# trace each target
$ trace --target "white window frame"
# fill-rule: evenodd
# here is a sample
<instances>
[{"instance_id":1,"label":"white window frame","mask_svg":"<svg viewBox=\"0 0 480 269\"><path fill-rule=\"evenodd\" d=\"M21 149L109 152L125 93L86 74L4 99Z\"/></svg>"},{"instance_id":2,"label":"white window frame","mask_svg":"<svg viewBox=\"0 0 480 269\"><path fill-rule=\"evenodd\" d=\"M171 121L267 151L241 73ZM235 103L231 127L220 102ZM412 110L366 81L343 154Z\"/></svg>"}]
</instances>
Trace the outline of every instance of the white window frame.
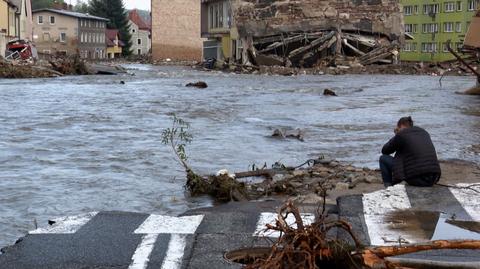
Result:
<instances>
[{"instance_id":1,"label":"white window frame","mask_svg":"<svg viewBox=\"0 0 480 269\"><path fill-rule=\"evenodd\" d=\"M444 12L446 13L455 12L456 8L456 3L454 2L445 2L444 5Z\"/></svg>"},{"instance_id":2,"label":"white window frame","mask_svg":"<svg viewBox=\"0 0 480 269\"><path fill-rule=\"evenodd\" d=\"M404 15L408 16L413 14L413 6L404 6Z\"/></svg>"},{"instance_id":3,"label":"white window frame","mask_svg":"<svg viewBox=\"0 0 480 269\"><path fill-rule=\"evenodd\" d=\"M469 0L468 3L468 11L472 11L476 10L476 1L474 0Z\"/></svg>"},{"instance_id":4,"label":"white window frame","mask_svg":"<svg viewBox=\"0 0 480 269\"><path fill-rule=\"evenodd\" d=\"M461 33L462 31L462 22L456 22L455 25L455 30L457 33Z\"/></svg>"},{"instance_id":5,"label":"white window frame","mask_svg":"<svg viewBox=\"0 0 480 269\"><path fill-rule=\"evenodd\" d=\"M43 15L38 15L37 20L37 24L42 25L44 24L43 17Z\"/></svg>"},{"instance_id":6,"label":"white window frame","mask_svg":"<svg viewBox=\"0 0 480 269\"><path fill-rule=\"evenodd\" d=\"M458 11L462 11L463 7L463 1L457 1L457 5L456 10Z\"/></svg>"},{"instance_id":7,"label":"white window frame","mask_svg":"<svg viewBox=\"0 0 480 269\"><path fill-rule=\"evenodd\" d=\"M56 24L56 20L55 16L49 16L49 24L51 25L55 25ZM53 24L52 21L52 17L53 19Z\"/></svg>"},{"instance_id":8,"label":"white window frame","mask_svg":"<svg viewBox=\"0 0 480 269\"><path fill-rule=\"evenodd\" d=\"M65 32L61 32L60 35L60 42L65 43L67 39L67 34ZM61 38L64 36L66 38Z\"/></svg>"},{"instance_id":9,"label":"white window frame","mask_svg":"<svg viewBox=\"0 0 480 269\"><path fill-rule=\"evenodd\" d=\"M444 32L446 33L450 33L454 32L454 23L452 22L445 22L444 25Z\"/></svg>"},{"instance_id":10,"label":"white window frame","mask_svg":"<svg viewBox=\"0 0 480 269\"><path fill-rule=\"evenodd\" d=\"M142 45L142 43L143 43L141 38L137 38L137 45Z\"/></svg>"}]
</instances>

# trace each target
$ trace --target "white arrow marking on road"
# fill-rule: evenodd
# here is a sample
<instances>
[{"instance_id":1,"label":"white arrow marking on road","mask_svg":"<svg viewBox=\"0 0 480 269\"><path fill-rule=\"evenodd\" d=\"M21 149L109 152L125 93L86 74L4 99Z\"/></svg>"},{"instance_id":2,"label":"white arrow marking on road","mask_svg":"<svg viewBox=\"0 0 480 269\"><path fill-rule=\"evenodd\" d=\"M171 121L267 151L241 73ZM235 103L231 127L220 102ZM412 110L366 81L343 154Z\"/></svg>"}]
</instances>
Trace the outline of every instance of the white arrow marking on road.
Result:
<instances>
[{"instance_id":1,"label":"white arrow marking on road","mask_svg":"<svg viewBox=\"0 0 480 269\"><path fill-rule=\"evenodd\" d=\"M128 269L146 269L148 265L150 255L154 247L159 234L171 234L171 236L166 254L162 265L162 269L176 269L181 267L184 251L186 244L186 234L194 234L203 219L203 215L176 217L157 215L151 215L133 232L136 234L146 234L137 248L132 258L132 262Z\"/></svg>"},{"instance_id":2,"label":"white arrow marking on road","mask_svg":"<svg viewBox=\"0 0 480 269\"><path fill-rule=\"evenodd\" d=\"M44 228L39 228L35 230L29 232L29 234L72 234L77 232L78 230L95 216L96 216L98 212L89 212L91 213L81 214L82 215L64 217L53 219L55 222L54 224L48 227Z\"/></svg>"},{"instance_id":3,"label":"white arrow marking on road","mask_svg":"<svg viewBox=\"0 0 480 269\"><path fill-rule=\"evenodd\" d=\"M260 214L255 231L252 235L260 237L266 237L277 238L281 235L279 231L266 231L266 225L268 224L275 225L278 214L276 213L264 212ZM305 225L311 225L315 220L315 215L308 213L302 213L301 216L303 221ZM291 214L289 214L286 220L287 224L292 228L296 228L295 217Z\"/></svg>"},{"instance_id":4,"label":"white arrow marking on road","mask_svg":"<svg viewBox=\"0 0 480 269\"><path fill-rule=\"evenodd\" d=\"M479 193L469 189L465 189L465 187L469 187L475 190L480 191L480 185L462 184L455 185L460 188L449 188L450 191L465 210L471 217L475 221L480 221L480 195Z\"/></svg>"},{"instance_id":5,"label":"white arrow marking on road","mask_svg":"<svg viewBox=\"0 0 480 269\"><path fill-rule=\"evenodd\" d=\"M397 245L400 238L407 240L410 244L416 242L415 236L409 236L404 234L401 229L397 230L391 228L391 223L385 223L385 216L389 213L399 210L405 210L411 208L411 204L404 185L396 185L387 189L365 194L364 193L362 198L364 213L364 217L371 245Z\"/></svg>"}]
</instances>

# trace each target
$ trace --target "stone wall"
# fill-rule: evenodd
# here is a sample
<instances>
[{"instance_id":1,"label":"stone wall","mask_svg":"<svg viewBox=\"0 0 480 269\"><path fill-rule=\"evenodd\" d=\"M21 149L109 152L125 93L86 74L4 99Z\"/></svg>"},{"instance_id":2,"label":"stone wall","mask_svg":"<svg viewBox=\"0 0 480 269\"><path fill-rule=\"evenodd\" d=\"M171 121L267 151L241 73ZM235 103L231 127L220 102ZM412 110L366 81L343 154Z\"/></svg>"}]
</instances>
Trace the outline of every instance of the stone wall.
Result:
<instances>
[{"instance_id":1,"label":"stone wall","mask_svg":"<svg viewBox=\"0 0 480 269\"><path fill-rule=\"evenodd\" d=\"M152 0L152 53L154 60L160 60L168 58L175 60L193 60L200 61L202 58L202 43L200 27L200 0Z\"/></svg>"},{"instance_id":2,"label":"stone wall","mask_svg":"<svg viewBox=\"0 0 480 269\"><path fill-rule=\"evenodd\" d=\"M235 20L241 36L250 36L257 37L278 34L285 32L298 31L296 32L326 30L339 27L343 30L358 31L369 33L379 33L384 34L395 40L403 37L404 32L402 8L398 0L284 0L280 1L272 0L236 0L234 7Z\"/></svg>"}]
</instances>

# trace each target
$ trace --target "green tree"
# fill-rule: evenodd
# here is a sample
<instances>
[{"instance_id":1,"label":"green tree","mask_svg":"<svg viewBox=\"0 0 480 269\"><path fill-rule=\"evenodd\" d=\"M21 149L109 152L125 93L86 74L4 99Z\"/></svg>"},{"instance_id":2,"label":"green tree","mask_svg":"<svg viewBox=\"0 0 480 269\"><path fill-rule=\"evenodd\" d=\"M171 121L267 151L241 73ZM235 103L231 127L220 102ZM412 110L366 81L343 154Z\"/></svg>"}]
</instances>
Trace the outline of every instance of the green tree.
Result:
<instances>
[{"instance_id":1,"label":"green tree","mask_svg":"<svg viewBox=\"0 0 480 269\"><path fill-rule=\"evenodd\" d=\"M33 10L45 8L49 8L53 7L53 4L57 2L58 3L62 3L65 1L61 0L32 0L31 2Z\"/></svg>"},{"instance_id":2,"label":"green tree","mask_svg":"<svg viewBox=\"0 0 480 269\"><path fill-rule=\"evenodd\" d=\"M119 29L120 40L124 43L123 51L123 55L127 56L131 54L131 37L129 24L128 13L125 8L122 0L89 0L89 13L93 15L103 17L109 19L109 21L107 24L107 28L112 29Z\"/></svg>"},{"instance_id":3,"label":"green tree","mask_svg":"<svg viewBox=\"0 0 480 269\"><path fill-rule=\"evenodd\" d=\"M76 12L84 13L88 13L89 12L89 8L88 4L80 0L79 0L75 6L74 6L73 10Z\"/></svg>"}]
</instances>

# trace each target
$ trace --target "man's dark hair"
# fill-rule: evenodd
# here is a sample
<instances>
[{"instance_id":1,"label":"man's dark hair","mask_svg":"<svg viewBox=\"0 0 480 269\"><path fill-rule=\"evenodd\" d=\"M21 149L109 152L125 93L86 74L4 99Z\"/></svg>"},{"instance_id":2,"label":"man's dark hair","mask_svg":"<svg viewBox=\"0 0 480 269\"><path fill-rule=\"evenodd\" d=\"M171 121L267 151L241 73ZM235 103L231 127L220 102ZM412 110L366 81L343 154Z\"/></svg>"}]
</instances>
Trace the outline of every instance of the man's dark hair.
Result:
<instances>
[{"instance_id":1,"label":"man's dark hair","mask_svg":"<svg viewBox=\"0 0 480 269\"><path fill-rule=\"evenodd\" d=\"M404 125L411 127L413 127L414 124L412 119L411 116L407 116L409 117L404 117L400 118L397 124L397 127L401 127L399 126Z\"/></svg>"}]
</instances>

